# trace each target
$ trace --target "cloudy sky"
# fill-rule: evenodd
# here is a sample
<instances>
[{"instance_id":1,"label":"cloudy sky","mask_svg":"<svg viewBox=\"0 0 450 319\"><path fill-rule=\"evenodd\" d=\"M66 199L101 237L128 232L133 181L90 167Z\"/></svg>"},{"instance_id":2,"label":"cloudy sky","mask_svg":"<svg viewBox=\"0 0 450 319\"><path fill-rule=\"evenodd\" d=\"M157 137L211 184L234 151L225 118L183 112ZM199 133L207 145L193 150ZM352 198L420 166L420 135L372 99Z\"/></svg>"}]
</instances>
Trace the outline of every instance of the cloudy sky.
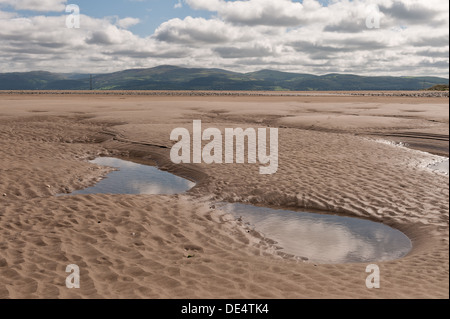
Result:
<instances>
[{"instance_id":1,"label":"cloudy sky","mask_svg":"<svg viewBox=\"0 0 450 319\"><path fill-rule=\"evenodd\" d=\"M239 0L232 1L216 0L0 0L0 73L42 70L57 72L104 73L133 68L144 68L167 64L188 67L210 67L242 72L266 69L315 74L348 73L367 75L442 76L448 78L449 60L449 4L447 0ZM80 8L79 28L67 28L77 21L66 10L68 4L75 4Z\"/></svg>"}]
</instances>

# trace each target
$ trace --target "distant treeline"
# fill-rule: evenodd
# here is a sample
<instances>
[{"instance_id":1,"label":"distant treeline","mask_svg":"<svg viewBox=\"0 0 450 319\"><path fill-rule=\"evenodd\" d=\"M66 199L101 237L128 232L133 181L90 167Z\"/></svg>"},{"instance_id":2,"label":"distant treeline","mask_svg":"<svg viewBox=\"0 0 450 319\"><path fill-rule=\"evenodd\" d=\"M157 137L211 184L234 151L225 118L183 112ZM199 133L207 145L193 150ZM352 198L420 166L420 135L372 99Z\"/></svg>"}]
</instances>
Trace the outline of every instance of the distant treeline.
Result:
<instances>
[{"instance_id":1,"label":"distant treeline","mask_svg":"<svg viewBox=\"0 0 450 319\"><path fill-rule=\"evenodd\" d=\"M440 85L435 85L432 87L427 89L427 90L432 91L449 91L449 85L439 84Z\"/></svg>"}]
</instances>

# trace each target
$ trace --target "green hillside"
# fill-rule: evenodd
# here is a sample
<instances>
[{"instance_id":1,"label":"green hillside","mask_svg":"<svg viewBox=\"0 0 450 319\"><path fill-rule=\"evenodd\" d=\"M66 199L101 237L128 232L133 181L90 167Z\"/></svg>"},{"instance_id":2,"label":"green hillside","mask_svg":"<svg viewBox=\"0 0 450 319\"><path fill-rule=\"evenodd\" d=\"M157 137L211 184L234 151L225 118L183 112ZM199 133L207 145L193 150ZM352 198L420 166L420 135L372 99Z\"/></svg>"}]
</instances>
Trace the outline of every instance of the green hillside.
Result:
<instances>
[{"instance_id":1,"label":"green hillside","mask_svg":"<svg viewBox=\"0 0 450 319\"><path fill-rule=\"evenodd\" d=\"M276 90L297 91L340 91L375 90L420 90L438 85L449 85L449 79L434 77L374 77L340 74L330 74L321 76L283 72L270 70L262 70L257 72L247 73L232 72L220 69L190 68L184 68L173 66L160 66L155 68L145 69L133 69L113 73L93 75L93 88L97 90L239 90L254 91L263 90L272 91ZM90 86L89 74L65 74L36 71L38 72L14 73L0 73L0 90L88 90Z\"/></svg>"}]
</instances>

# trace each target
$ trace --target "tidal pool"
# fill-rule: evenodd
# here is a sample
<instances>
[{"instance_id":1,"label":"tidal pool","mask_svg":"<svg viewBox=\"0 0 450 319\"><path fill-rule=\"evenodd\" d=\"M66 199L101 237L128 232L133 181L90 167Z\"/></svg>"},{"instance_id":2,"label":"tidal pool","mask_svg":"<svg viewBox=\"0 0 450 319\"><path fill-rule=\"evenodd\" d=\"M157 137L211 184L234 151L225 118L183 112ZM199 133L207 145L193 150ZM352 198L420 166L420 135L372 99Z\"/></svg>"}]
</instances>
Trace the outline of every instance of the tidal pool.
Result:
<instances>
[{"instance_id":1,"label":"tidal pool","mask_svg":"<svg viewBox=\"0 0 450 319\"><path fill-rule=\"evenodd\" d=\"M412 244L409 238L401 232L386 225L361 219L321 214L272 209L241 204L222 204L220 208L238 218L242 218L244 223L249 223L255 230L276 241L278 246L282 247L283 252L301 257L306 257L311 262L324 264L347 263L364 263L394 260L403 257L409 253L412 248Z\"/></svg>"},{"instance_id":2,"label":"tidal pool","mask_svg":"<svg viewBox=\"0 0 450 319\"><path fill-rule=\"evenodd\" d=\"M167 172L162 171L155 167L136 163L115 158L107 157L101 157L89 162L98 165L117 168L118 170L110 173L103 179L93 186L82 190L76 191L68 195L99 194L177 194L185 192L195 186L195 183Z\"/></svg>"},{"instance_id":3,"label":"tidal pool","mask_svg":"<svg viewBox=\"0 0 450 319\"><path fill-rule=\"evenodd\" d=\"M408 254L412 247L411 241L401 232L382 224L360 219L330 215L265 208L241 204L232 204L220 203L219 207L223 210L248 223L257 231L264 234L268 238L276 241L278 246L286 253L301 257L306 257L309 261L317 263L362 263L395 260ZM194 187L195 183L167 172L162 171L155 167L109 157L101 157L89 162L99 165L118 168L93 186L67 195L100 194L176 194L185 192Z\"/></svg>"}]
</instances>

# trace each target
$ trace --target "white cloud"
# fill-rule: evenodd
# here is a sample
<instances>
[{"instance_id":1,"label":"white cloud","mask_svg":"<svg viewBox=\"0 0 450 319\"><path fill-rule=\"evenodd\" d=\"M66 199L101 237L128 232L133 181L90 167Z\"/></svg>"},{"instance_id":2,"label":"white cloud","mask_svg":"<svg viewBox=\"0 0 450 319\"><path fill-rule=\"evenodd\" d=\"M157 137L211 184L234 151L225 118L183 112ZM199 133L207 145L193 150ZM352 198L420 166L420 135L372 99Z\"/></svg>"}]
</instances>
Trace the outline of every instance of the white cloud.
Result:
<instances>
[{"instance_id":1,"label":"white cloud","mask_svg":"<svg viewBox=\"0 0 450 319\"><path fill-rule=\"evenodd\" d=\"M221 0L186 0L186 3L195 9L212 11L218 13L220 17L227 21L252 25L264 25L287 26L292 26L299 25L303 20L304 7L301 3L288 0L259 0L237 1L228 2Z\"/></svg>"},{"instance_id":2,"label":"white cloud","mask_svg":"<svg viewBox=\"0 0 450 319\"><path fill-rule=\"evenodd\" d=\"M174 6L175 9L179 9L183 7L183 4L181 0L178 0L178 1Z\"/></svg>"},{"instance_id":3,"label":"white cloud","mask_svg":"<svg viewBox=\"0 0 450 319\"><path fill-rule=\"evenodd\" d=\"M6 71L45 70L63 72L107 72L136 67L151 67L162 64L171 64L190 67L219 67L242 72L268 68L296 72L320 74L339 72L373 75L438 75L448 77L449 47L448 14L448 2L439 0L422 1L412 0L386 0L332 1L328 7L321 6L317 0L304 0L302 4L288 0L256 0L238 1L206 0L184 0L191 8L211 11L212 17L195 18L191 17L171 19L161 24L154 33L145 38L136 35L126 29L140 22L137 18L111 18L97 19L81 15L81 29L66 29L65 24L66 15L20 17L19 13L0 12L0 69ZM379 5L381 21L380 29L366 29L367 7L374 4ZM65 2L46 0L38 3L55 4ZM0 0L2 4L13 2Z\"/></svg>"},{"instance_id":4,"label":"white cloud","mask_svg":"<svg viewBox=\"0 0 450 319\"><path fill-rule=\"evenodd\" d=\"M64 10L67 2L67 0L0 0L0 5L6 6L10 6L17 10L47 11L48 12L55 11L55 12Z\"/></svg>"},{"instance_id":5,"label":"white cloud","mask_svg":"<svg viewBox=\"0 0 450 319\"><path fill-rule=\"evenodd\" d=\"M138 24L141 22L139 18L136 18L129 17L121 19L117 22L117 25L121 27L121 28L128 29L128 28Z\"/></svg>"},{"instance_id":6,"label":"white cloud","mask_svg":"<svg viewBox=\"0 0 450 319\"><path fill-rule=\"evenodd\" d=\"M183 20L176 18L163 23L155 32L155 36L158 40L175 43L189 43L194 46L200 46L206 44L224 43L246 41L250 40L248 33L250 32L226 23L222 20L187 17Z\"/></svg>"},{"instance_id":7,"label":"white cloud","mask_svg":"<svg viewBox=\"0 0 450 319\"><path fill-rule=\"evenodd\" d=\"M6 12L0 11L0 19L11 19L17 17L17 14L13 12Z\"/></svg>"}]
</instances>

